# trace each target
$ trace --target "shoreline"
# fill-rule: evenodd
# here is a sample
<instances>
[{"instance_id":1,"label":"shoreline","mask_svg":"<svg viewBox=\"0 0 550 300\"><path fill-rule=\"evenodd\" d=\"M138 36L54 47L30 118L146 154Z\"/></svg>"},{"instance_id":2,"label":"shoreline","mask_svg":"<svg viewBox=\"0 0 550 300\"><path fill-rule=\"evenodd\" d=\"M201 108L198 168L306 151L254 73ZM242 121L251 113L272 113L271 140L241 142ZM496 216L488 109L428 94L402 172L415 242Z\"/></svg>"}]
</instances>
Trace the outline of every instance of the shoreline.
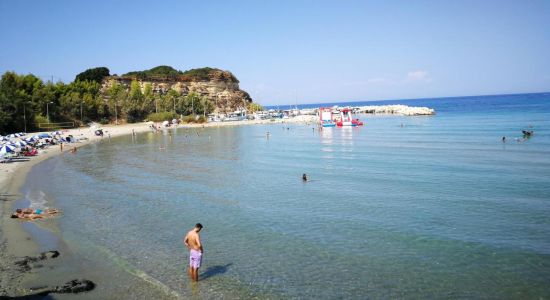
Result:
<instances>
[{"instance_id":1,"label":"shoreline","mask_svg":"<svg viewBox=\"0 0 550 300\"><path fill-rule=\"evenodd\" d=\"M0 207L0 272L0 296L14 297L28 295L33 292L22 285L30 279L36 280L36 274L28 274L16 268L15 261L25 257L35 257L40 254L40 244L29 230L31 228L48 233L49 237L55 236L57 243L62 244L62 240L58 233L55 218L32 221L15 220L10 218L14 205L25 197L21 193L22 188L27 180L27 175L34 166L51 158L68 151L74 147L79 148L109 137L95 136L93 128L68 129L63 135L71 134L78 138L88 138L77 143L66 144L62 152L59 145L51 146L44 150L40 150L38 156L31 157L29 161L0 164L0 196L2 200ZM104 131L114 137L143 132L150 130L149 125L144 123L102 127ZM57 264L53 262L52 268ZM65 282L59 282L60 286ZM41 279L39 274L38 281ZM71 274L74 276L79 274Z\"/></svg>"},{"instance_id":2,"label":"shoreline","mask_svg":"<svg viewBox=\"0 0 550 300\"><path fill-rule=\"evenodd\" d=\"M25 286L27 282L38 283L48 282L61 285L66 282L52 282L48 272L41 274L21 271L14 263L26 257L36 257L42 251L46 251L62 249L62 252L67 252L68 248L59 234L56 218L31 221L14 220L10 218L14 205L25 197L21 193L22 188L27 180L27 176L33 167L51 158L67 152L74 147L79 148L111 138L146 132L152 130L147 122L133 124L100 126L104 132L104 136L95 136L94 129L89 127L83 128L70 129L64 132L64 136L71 134L77 138L88 138L76 143L66 144L62 152L59 145L54 145L40 151L38 156L32 157L29 161L0 164L0 197L1 201L0 214L0 297L17 297L29 295L36 291ZM177 128L199 128L267 124L301 123L306 124L313 123L317 120L317 116L302 116L290 119L237 121L227 122L214 122L202 124L182 124L166 128L167 130ZM68 270L78 269L76 257L79 253L62 253L62 258L58 258L42 263L51 269L62 268ZM58 249L42 249L35 233L30 231L41 231L46 235L45 239L54 239ZM67 278L81 278L84 274L78 271L78 274L65 274Z\"/></svg>"}]
</instances>

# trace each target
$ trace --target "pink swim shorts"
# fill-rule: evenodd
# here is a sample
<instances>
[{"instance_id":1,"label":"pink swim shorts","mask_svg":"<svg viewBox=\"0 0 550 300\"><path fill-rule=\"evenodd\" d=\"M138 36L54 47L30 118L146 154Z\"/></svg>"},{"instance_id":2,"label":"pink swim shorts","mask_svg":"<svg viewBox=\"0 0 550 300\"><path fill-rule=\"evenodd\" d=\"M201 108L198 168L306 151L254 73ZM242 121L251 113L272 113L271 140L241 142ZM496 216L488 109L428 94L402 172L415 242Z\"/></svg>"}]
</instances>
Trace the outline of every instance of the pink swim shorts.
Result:
<instances>
[{"instance_id":1,"label":"pink swim shorts","mask_svg":"<svg viewBox=\"0 0 550 300\"><path fill-rule=\"evenodd\" d=\"M201 252L197 250L191 249L190 252L190 258L189 263L191 268L195 268L196 269L200 268L202 259L202 254Z\"/></svg>"}]
</instances>

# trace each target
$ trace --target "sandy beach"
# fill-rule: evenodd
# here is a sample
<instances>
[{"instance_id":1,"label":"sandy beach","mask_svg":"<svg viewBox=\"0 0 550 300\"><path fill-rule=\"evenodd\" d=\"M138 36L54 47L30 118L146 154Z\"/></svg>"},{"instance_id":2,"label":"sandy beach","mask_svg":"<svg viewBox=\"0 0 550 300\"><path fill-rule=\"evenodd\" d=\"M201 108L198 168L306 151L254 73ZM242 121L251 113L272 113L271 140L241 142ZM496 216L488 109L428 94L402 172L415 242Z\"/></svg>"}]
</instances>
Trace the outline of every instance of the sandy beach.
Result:
<instances>
[{"instance_id":1,"label":"sandy beach","mask_svg":"<svg viewBox=\"0 0 550 300\"><path fill-rule=\"evenodd\" d=\"M0 164L0 198L2 202L0 206L0 297L17 297L31 295L36 295L47 288L58 287L76 278L86 278L87 272L98 272L97 270L89 271L78 266L79 260L75 258L78 254L71 253L59 236L56 219L41 219L29 222L11 219L10 215L14 209L14 204L23 197L20 190L26 179L28 173L34 165L60 154L73 155L68 153L73 147L78 148L113 137L151 131L150 123L137 123L133 124L100 126L104 132L104 137L94 135L95 128L91 127L71 129L63 131L63 136L74 135L80 142L69 144L65 144L62 151L60 145L54 145L39 151L39 155L31 157L29 161L15 162ZM289 119L239 121L229 122L215 122L203 124L179 124L177 128L195 128L280 123L312 123L316 121L317 116L301 116ZM41 270L24 270L15 263L27 259L38 259L43 251L58 251L62 254L54 259L49 257L34 263ZM40 242L32 232L36 226L45 232L43 239L47 240L46 244L55 245L57 249L41 249ZM48 271L58 269L55 273Z\"/></svg>"}]
</instances>

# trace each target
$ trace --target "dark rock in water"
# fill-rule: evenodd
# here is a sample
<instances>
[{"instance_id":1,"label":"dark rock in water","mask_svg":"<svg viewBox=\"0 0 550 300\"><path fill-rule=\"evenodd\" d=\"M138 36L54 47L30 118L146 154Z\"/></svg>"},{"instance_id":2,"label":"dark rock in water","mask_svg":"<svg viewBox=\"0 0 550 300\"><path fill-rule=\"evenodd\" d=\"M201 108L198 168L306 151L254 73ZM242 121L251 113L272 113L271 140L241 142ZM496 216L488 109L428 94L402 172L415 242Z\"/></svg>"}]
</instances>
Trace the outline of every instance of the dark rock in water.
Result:
<instances>
[{"instance_id":1,"label":"dark rock in water","mask_svg":"<svg viewBox=\"0 0 550 300\"><path fill-rule=\"evenodd\" d=\"M49 251L40 253L39 255L34 257L26 256L22 259L18 261L15 262L15 266L16 264L20 269L22 271L26 272L31 270L31 268L30 264L40 261L48 259L56 258L60 255L59 251L53 250L55 251Z\"/></svg>"},{"instance_id":2,"label":"dark rock in water","mask_svg":"<svg viewBox=\"0 0 550 300\"><path fill-rule=\"evenodd\" d=\"M59 256L60 255L59 251L53 250L55 251L50 251L44 252L40 254L40 260L48 259L53 258L55 258Z\"/></svg>"},{"instance_id":3,"label":"dark rock in water","mask_svg":"<svg viewBox=\"0 0 550 300\"><path fill-rule=\"evenodd\" d=\"M14 297L4 296L0 296L0 300L7 299L50 299L50 297L44 298L51 293L73 293L73 294L90 291L94 289L96 285L92 281L84 279L80 280L75 279L66 283L65 285L61 286L57 286L52 288L48 287L37 287L30 289L35 293L26 295Z\"/></svg>"},{"instance_id":4,"label":"dark rock in water","mask_svg":"<svg viewBox=\"0 0 550 300\"><path fill-rule=\"evenodd\" d=\"M53 289L51 292L56 293L78 293L90 291L94 289L96 284L89 280L83 279L81 280L73 280L69 282L62 286L59 286Z\"/></svg>"}]
</instances>

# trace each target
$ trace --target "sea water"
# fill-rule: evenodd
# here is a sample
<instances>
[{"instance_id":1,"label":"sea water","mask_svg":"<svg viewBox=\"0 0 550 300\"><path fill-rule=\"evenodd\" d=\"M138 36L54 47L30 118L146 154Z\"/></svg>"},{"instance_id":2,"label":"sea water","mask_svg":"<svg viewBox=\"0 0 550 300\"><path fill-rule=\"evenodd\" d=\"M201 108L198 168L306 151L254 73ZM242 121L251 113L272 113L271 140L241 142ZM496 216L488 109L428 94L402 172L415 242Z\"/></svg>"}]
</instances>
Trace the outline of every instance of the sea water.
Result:
<instances>
[{"instance_id":1,"label":"sea water","mask_svg":"<svg viewBox=\"0 0 550 300\"><path fill-rule=\"evenodd\" d=\"M398 101L411 106L428 106L436 109L437 115L416 117L361 115L364 127L319 129L315 124L277 124L189 129L181 128L109 139L79 149L76 155L66 153L34 167L24 190L27 195L44 195L64 211L58 220L62 236L69 246L94 263L111 265L118 272L112 282L128 274L159 289L159 295L207 298L320 298L324 299L459 298L508 298L529 299L550 297L550 94L518 95ZM181 239L199 221L205 226L201 234L205 250L200 283L192 286L186 276L187 254ZM107 296L111 298L141 297L140 289L129 289L123 294ZM532 138L524 138L520 130L534 130ZM301 181L305 172L311 181Z\"/></svg>"}]
</instances>

